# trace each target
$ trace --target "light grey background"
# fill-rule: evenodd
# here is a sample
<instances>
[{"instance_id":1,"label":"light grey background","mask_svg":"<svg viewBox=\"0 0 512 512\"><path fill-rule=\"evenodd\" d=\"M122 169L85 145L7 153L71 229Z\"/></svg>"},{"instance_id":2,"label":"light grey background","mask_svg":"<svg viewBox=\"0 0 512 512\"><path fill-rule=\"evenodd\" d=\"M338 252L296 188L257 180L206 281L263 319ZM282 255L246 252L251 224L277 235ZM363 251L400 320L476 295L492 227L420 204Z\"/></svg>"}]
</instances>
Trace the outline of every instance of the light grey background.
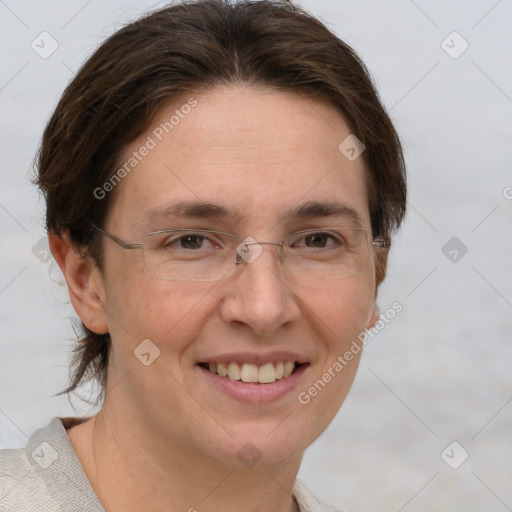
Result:
<instances>
[{"instance_id":1,"label":"light grey background","mask_svg":"<svg viewBox=\"0 0 512 512\"><path fill-rule=\"evenodd\" d=\"M299 475L316 493L346 511L390 510L397 511L512 511L512 337L512 258L512 37L512 0L389 1L303 0L300 4L320 17L361 55L371 71L405 146L409 180L409 214L392 250L388 278L379 295L382 312L399 300L404 309L368 344L355 385L335 421L307 453ZM0 276L0 447L23 447L28 436L55 416L92 413L87 406L74 399L75 411L66 397L51 397L67 385L67 369L74 333L68 318L74 317L57 265L38 260L32 249L43 238L43 201L29 181L29 172L41 133L67 82L92 50L121 24L162 3L139 1L52 1L0 0L0 155L1 161L0 216L1 235ZM44 60L30 46L46 30L60 46ZM459 443L445 452L445 459L456 466L466 450L470 457L455 470L440 455L453 440ZM455 236L455 246L442 247Z\"/></svg>"}]
</instances>

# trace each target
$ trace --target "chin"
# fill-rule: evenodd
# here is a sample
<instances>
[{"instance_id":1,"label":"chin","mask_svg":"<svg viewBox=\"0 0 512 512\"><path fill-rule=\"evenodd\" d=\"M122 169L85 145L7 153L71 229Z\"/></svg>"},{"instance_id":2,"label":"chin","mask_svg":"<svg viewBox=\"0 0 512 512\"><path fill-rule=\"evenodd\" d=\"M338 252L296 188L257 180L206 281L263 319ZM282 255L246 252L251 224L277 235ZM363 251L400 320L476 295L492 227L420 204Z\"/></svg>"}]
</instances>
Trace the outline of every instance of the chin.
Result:
<instances>
[{"instance_id":1,"label":"chin","mask_svg":"<svg viewBox=\"0 0 512 512\"><path fill-rule=\"evenodd\" d=\"M286 463L296 458L300 461L306 448L320 435L327 425L309 424L305 422L297 422L296 412L288 416L284 415L277 419L255 422L244 421L237 425L227 426L228 430L233 434L231 438L223 431L222 440L219 440L217 456L229 465L239 469L244 466L269 469Z\"/></svg>"}]
</instances>

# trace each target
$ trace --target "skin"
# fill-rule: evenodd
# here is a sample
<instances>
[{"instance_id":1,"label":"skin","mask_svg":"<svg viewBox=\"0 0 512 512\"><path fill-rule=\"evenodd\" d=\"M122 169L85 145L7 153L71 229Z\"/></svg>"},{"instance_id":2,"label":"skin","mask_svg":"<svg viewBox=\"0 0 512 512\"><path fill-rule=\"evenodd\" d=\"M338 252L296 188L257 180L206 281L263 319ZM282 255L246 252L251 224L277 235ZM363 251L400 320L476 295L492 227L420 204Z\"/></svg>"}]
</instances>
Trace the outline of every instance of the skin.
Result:
<instances>
[{"instance_id":1,"label":"skin","mask_svg":"<svg viewBox=\"0 0 512 512\"><path fill-rule=\"evenodd\" d=\"M108 389L102 409L90 420L67 431L91 485L107 511L166 510L233 511L296 510L291 491L305 450L330 423L344 400L356 374L360 353L307 405L299 404L297 396L325 373L365 328L373 326L378 318L375 304L376 286L373 265L360 275L337 279L314 279L289 276L276 263L274 246L264 246L264 254L227 279L212 283L173 282L155 278L144 270L140 251L126 251L105 237L103 273L89 260L83 261L65 233L64 237L50 236L51 250L66 278L74 310L91 330L100 333L110 332L113 346L108 373ZM351 130L342 115L325 103L290 93L233 84L194 95L199 104L117 185L104 229L130 243L138 243L149 230L141 223L146 211L169 202L198 200L220 204L235 211L234 219L169 218L149 225L151 229L190 227L220 230L261 240L281 240L284 235L302 229L346 224L347 219L333 216L307 219L283 219L284 212L308 201L338 201L356 210L367 230L371 233L363 157L349 162L337 148ZM305 356L310 364L297 389L277 401L265 404L244 404L211 386L196 367L197 361L210 355L240 351L291 350ZM154 128L187 100L163 107L147 131L121 154L120 164L143 144ZM162 352L150 366L144 366L132 353L142 340L149 338ZM263 454L260 462L248 469L235 455L249 441Z\"/></svg>"}]
</instances>

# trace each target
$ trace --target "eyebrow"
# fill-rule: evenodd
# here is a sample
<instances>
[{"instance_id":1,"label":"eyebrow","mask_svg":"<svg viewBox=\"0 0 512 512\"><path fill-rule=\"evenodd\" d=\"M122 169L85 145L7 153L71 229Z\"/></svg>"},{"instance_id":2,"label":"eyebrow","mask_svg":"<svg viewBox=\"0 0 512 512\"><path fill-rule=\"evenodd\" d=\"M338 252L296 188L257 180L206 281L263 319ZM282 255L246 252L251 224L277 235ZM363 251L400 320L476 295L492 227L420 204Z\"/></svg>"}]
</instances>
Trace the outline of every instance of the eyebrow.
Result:
<instances>
[{"instance_id":1,"label":"eyebrow","mask_svg":"<svg viewBox=\"0 0 512 512\"><path fill-rule=\"evenodd\" d=\"M309 201L297 207L286 213L283 218L308 218L334 216L342 216L350 218L354 222L364 228L364 223L362 218L357 211L353 208L336 201Z\"/></svg>"},{"instance_id":2,"label":"eyebrow","mask_svg":"<svg viewBox=\"0 0 512 512\"><path fill-rule=\"evenodd\" d=\"M230 219L234 221L237 216L236 212L224 206L217 204L198 201L183 201L154 208L146 212L143 218L144 225L160 218L173 217L208 218ZM359 226L364 227L364 222L358 212L353 208L336 201L309 201L298 206L286 212L281 218L281 220L295 219L305 219L317 217L340 216L347 217Z\"/></svg>"},{"instance_id":3,"label":"eyebrow","mask_svg":"<svg viewBox=\"0 0 512 512\"><path fill-rule=\"evenodd\" d=\"M188 202L183 200L182 202L174 203L154 208L146 212L143 218L145 224L160 218L171 217L185 217L208 218L216 217L223 218L230 218L234 219L236 216L235 212L223 206L216 204L197 201Z\"/></svg>"}]
</instances>

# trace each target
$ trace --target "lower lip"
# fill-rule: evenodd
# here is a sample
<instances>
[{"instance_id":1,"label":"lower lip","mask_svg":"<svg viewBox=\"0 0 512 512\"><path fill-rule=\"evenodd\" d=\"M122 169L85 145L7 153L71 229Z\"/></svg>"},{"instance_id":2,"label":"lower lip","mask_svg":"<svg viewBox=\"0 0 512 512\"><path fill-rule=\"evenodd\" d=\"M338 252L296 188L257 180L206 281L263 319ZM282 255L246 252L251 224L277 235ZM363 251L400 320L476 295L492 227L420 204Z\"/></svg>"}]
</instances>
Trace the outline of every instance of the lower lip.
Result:
<instances>
[{"instance_id":1,"label":"lower lip","mask_svg":"<svg viewBox=\"0 0 512 512\"><path fill-rule=\"evenodd\" d=\"M266 403L276 401L293 391L298 385L309 364L303 364L292 374L288 377L277 380L272 383L265 384L253 383L246 383L242 381L236 381L232 380L227 377L222 377L207 370L198 365L196 367L212 384L228 395L240 401L248 403Z\"/></svg>"}]
</instances>

